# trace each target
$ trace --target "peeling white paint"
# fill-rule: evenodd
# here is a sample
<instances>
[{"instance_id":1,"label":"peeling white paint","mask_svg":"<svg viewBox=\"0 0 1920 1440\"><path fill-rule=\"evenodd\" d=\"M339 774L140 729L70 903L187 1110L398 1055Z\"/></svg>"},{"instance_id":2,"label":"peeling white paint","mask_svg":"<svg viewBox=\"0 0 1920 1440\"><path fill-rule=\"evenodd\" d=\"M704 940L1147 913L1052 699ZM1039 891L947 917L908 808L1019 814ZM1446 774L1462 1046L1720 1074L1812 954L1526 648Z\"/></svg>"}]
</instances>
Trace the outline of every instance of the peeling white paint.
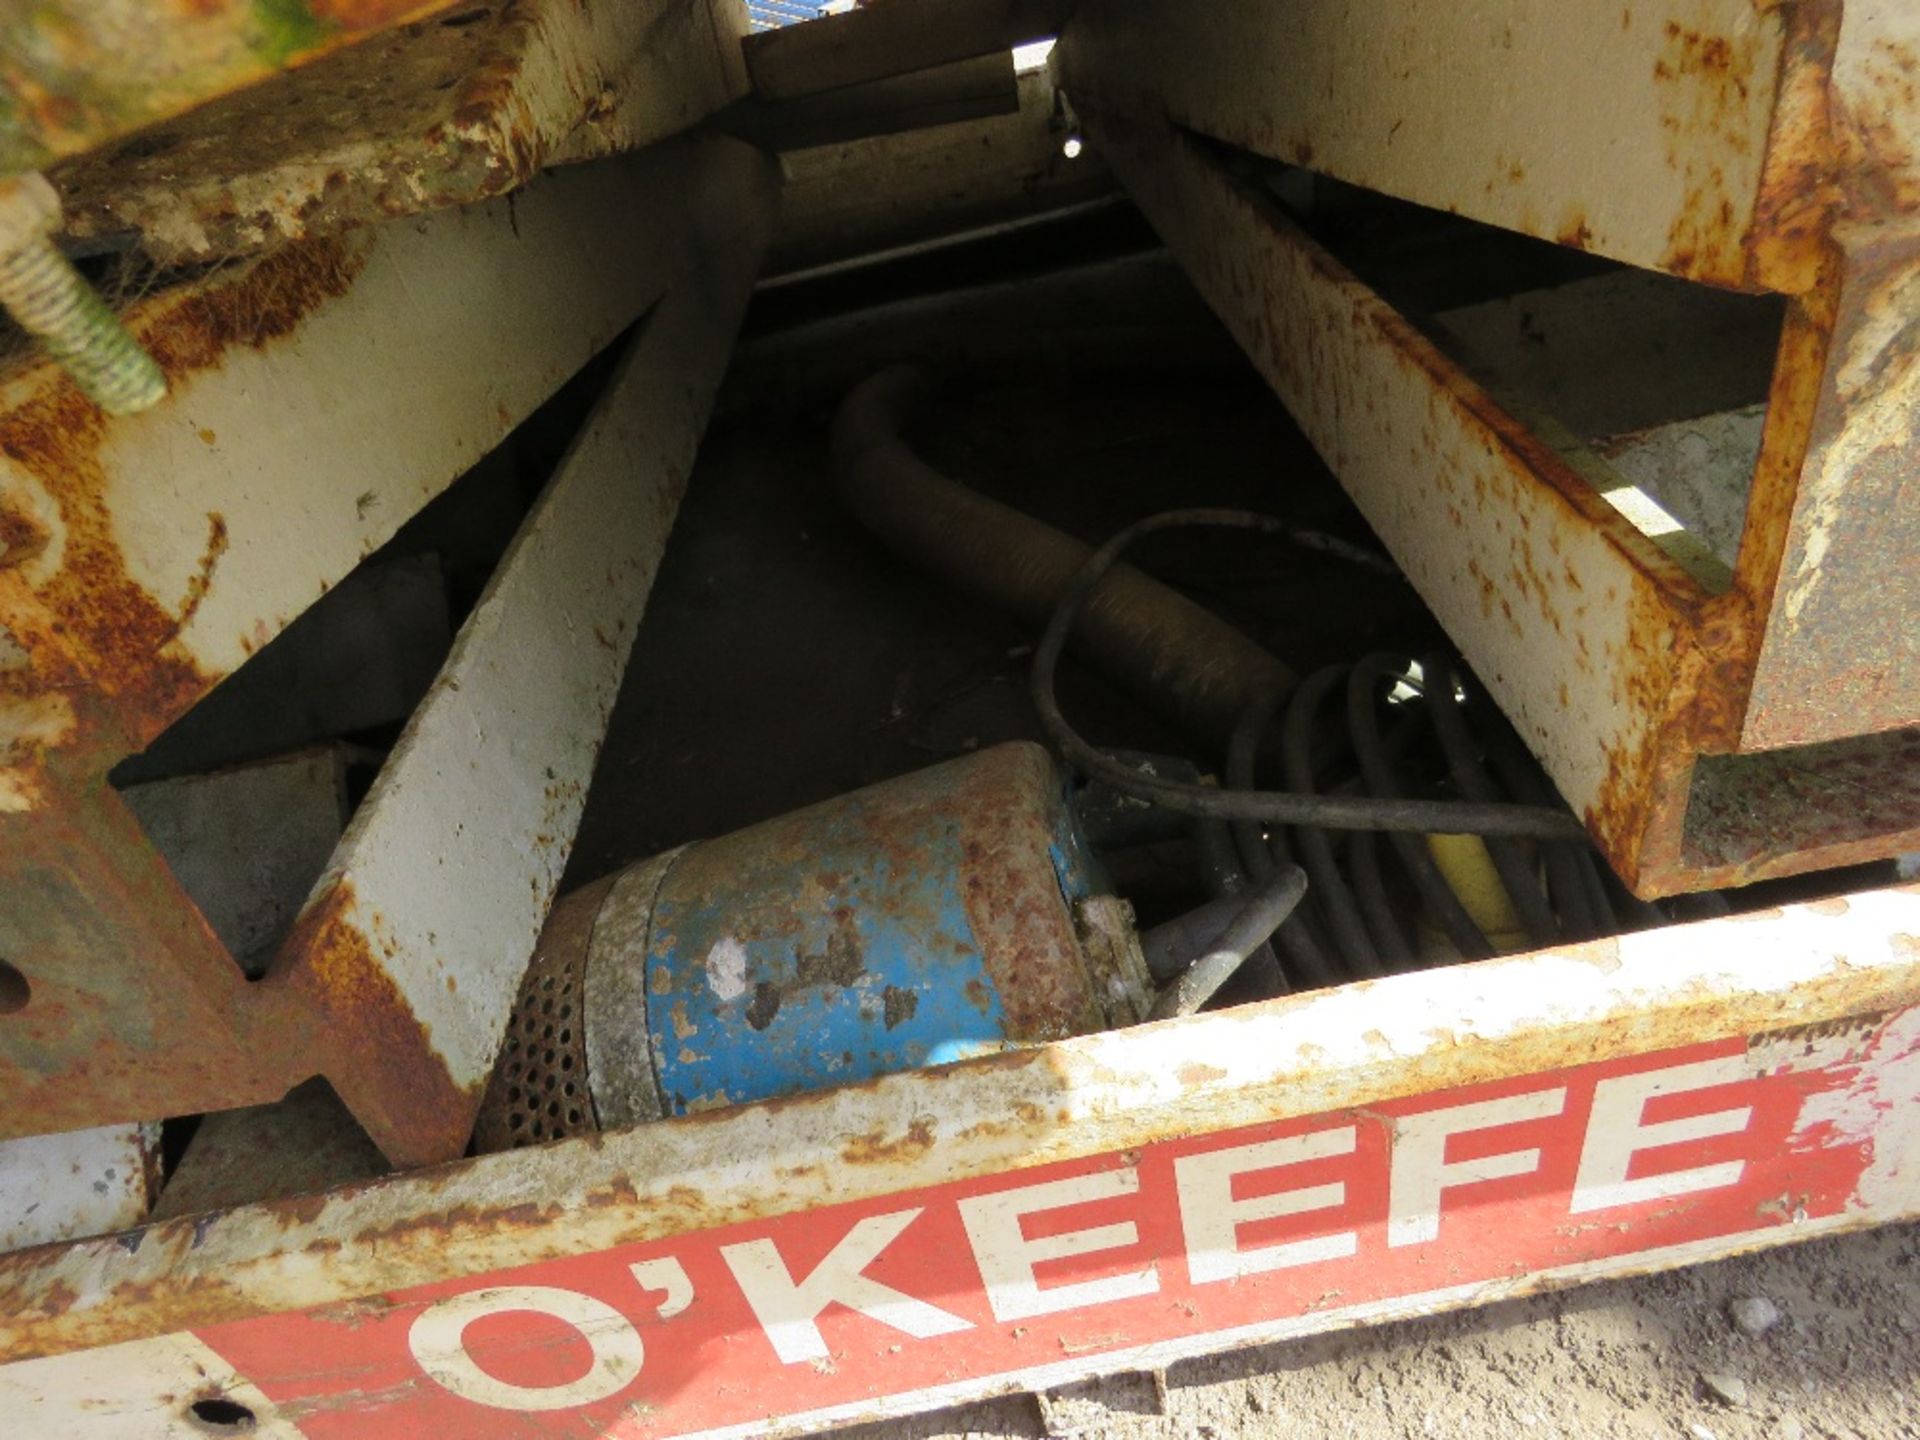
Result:
<instances>
[{"instance_id":1,"label":"peeling white paint","mask_svg":"<svg viewBox=\"0 0 1920 1440\"><path fill-rule=\"evenodd\" d=\"M1854 1085L1810 1096L1803 1109L1797 1130L1817 1133L1831 1126L1823 1143L1871 1144L1873 1155L1850 1204L1856 1210L1879 1211L1911 1198L1920 1182L1920 1006L1897 1014L1861 1052L1859 1033L1842 1031L1808 1045L1794 1045L1793 1069L1818 1069L1852 1060L1861 1066Z\"/></svg>"},{"instance_id":2,"label":"peeling white paint","mask_svg":"<svg viewBox=\"0 0 1920 1440\"><path fill-rule=\"evenodd\" d=\"M724 937L713 945L706 958L705 965L709 988L722 1002L735 1000L745 995L747 989L746 976L748 956L740 941L733 937Z\"/></svg>"}]
</instances>

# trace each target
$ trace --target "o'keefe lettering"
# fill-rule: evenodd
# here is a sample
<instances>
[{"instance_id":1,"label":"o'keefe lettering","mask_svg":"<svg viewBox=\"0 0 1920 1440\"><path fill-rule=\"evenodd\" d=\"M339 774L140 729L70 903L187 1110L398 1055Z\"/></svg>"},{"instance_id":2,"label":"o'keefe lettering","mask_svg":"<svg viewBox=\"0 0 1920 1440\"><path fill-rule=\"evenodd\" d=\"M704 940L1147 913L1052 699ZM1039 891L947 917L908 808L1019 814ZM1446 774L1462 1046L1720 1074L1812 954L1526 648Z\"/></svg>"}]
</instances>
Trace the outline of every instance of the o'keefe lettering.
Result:
<instances>
[{"instance_id":1,"label":"o'keefe lettering","mask_svg":"<svg viewBox=\"0 0 1920 1440\"><path fill-rule=\"evenodd\" d=\"M823 1310L836 1303L915 1338L930 1338L971 1328L970 1322L890 1287L862 1273L923 1211L913 1209L861 1219L804 1280L795 1281L773 1241L763 1239L720 1247L722 1255L780 1359L787 1364L827 1358L828 1348L816 1322Z\"/></svg>"}]
</instances>

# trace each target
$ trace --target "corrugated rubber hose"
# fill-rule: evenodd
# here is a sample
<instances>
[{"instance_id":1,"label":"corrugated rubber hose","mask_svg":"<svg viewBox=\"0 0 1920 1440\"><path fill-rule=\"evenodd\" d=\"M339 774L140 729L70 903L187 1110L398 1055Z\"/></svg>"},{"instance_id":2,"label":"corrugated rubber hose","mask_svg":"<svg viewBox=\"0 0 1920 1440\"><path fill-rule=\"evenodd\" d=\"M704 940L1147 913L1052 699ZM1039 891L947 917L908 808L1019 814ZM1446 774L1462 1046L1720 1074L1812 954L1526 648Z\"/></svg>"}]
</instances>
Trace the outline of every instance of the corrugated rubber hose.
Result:
<instances>
[{"instance_id":1,"label":"corrugated rubber hose","mask_svg":"<svg viewBox=\"0 0 1920 1440\"><path fill-rule=\"evenodd\" d=\"M899 365L883 370L850 391L831 429L833 460L841 499L862 524L897 552L950 583L1037 625L1043 623L1094 551L1092 546L946 477L918 457L900 433L927 400L932 382L918 367ZM1101 669L1197 737L1223 744L1239 715L1257 698L1290 690L1294 677L1285 665L1245 634L1167 586L1124 564L1106 570L1076 619L1075 645Z\"/></svg>"}]
</instances>

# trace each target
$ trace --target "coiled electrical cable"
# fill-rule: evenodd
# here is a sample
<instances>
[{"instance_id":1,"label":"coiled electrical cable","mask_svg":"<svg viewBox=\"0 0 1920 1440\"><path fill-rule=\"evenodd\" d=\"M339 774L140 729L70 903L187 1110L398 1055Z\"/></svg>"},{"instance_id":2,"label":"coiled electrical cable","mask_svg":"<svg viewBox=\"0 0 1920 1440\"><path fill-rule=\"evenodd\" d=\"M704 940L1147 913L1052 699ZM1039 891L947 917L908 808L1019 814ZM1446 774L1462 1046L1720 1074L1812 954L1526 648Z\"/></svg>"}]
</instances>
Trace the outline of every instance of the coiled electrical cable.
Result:
<instances>
[{"instance_id":1,"label":"coiled electrical cable","mask_svg":"<svg viewBox=\"0 0 1920 1440\"><path fill-rule=\"evenodd\" d=\"M1084 739L1063 716L1054 693L1054 678L1060 654L1084 599L1127 547L1142 536L1174 528L1211 526L1287 534L1293 528L1278 518L1242 510L1199 508L1165 512L1137 522L1100 547L1081 566L1057 602L1035 652L1031 681L1032 697L1045 732L1071 765L1119 790L1167 808L1203 817L1322 828L1418 833L1438 832L1564 839L1584 837L1584 829L1571 814L1544 806L1254 790L1241 792L1150 777L1113 760Z\"/></svg>"}]
</instances>

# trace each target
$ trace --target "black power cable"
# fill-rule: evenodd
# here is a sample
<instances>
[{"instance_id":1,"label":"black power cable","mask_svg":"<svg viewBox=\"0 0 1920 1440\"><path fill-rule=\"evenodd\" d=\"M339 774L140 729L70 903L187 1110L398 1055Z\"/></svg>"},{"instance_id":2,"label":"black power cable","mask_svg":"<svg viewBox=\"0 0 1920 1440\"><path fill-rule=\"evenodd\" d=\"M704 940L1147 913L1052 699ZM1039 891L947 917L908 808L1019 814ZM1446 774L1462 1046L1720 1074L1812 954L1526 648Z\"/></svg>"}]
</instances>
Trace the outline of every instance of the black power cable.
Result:
<instances>
[{"instance_id":1,"label":"black power cable","mask_svg":"<svg viewBox=\"0 0 1920 1440\"><path fill-rule=\"evenodd\" d=\"M1165 512L1143 519L1116 535L1087 559L1061 594L1035 651L1030 690L1043 727L1063 757L1083 774L1162 807L1205 818L1348 830L1377 830L1413 834L1441 832L1557 840L1585 839L1584 827L1569 813L1543 806L1224 789L1149 777L1107 756L1084 739L1063 716L1055 694L1054 679L1059 657L1082 603L1129 545L1143 536L1170 529L1202 526L1241 529L1291 537L1296 528L1275 517L1237 509L1194 508Z\"/></svg>"}]
</instances>

